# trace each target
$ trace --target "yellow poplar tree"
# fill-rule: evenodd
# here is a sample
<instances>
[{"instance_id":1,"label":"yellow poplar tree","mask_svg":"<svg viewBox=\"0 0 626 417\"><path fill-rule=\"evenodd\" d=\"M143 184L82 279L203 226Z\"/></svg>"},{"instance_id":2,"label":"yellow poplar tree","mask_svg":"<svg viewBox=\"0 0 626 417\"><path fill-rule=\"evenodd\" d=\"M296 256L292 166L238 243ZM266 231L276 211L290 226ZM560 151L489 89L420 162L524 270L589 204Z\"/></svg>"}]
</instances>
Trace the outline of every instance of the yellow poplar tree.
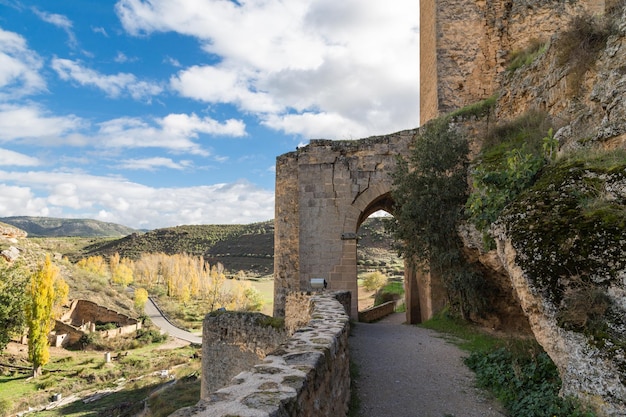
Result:
<instances>
[{"instance_id":1,"label":"yellow poplar tree","mask_svg":"<svg viewBox=\"0 0 626 417\"><path fill-rule=\"evenodd\" d=\"M120 257L119 253L115 252L109 259L109 266L112 278L114 275L115 277L115 274L116 270L120 263Z\"/></svg>"},{"instance_id":2,"label":"yellow poplar tree","mask_svg":"<svg viewBox=\"0 0 626 417\"><path fill-rule=\"evenodd\" d=\"M49 255L47 255L43 264L31 275L31 279L27 289L28 302L26 306L26 317L28 328L28 351L29 359L33 365L33 377L39 377L42 373L42 367L49 361L48 334L52 328L52 317L55 298L55 281L58 276L58 269L51 262Z\"/></svg>"},{"instance_id":3,"label":"yellow poplar tree","mask_svg":"<svg viewBox=\"0 0 626 417\"><path fill-rule=\"evenodd\" d=\"M139 311L143 313L146 304L149 296L147 290L143 288L137 288L134 292L134 302L135 308Z\"/></svg>"},{"instance_id":4,"label":"yellow poplar tree","mask_svg":"<svg viewBox=\"0 0 626 417\"><path fill-rule=\"evenodd\" d=\"M77 262L77 266L84 270L95 274L101 276L107 276L107 267L106 262L102 256L89 256L91 257L81 259Z\"/></svg>"},{"instance_id":5,"label":"yellow poplar tree","mask_svg":"<svg viewBox=\"0 0 626 417\"><path fill-rule=\"evenodd\" d=\"M120 262L118 262L115 268L112 273L112 281L125 287L133 282L133 264L131 260L125 258Z\"/></svg>"}]
</instances>

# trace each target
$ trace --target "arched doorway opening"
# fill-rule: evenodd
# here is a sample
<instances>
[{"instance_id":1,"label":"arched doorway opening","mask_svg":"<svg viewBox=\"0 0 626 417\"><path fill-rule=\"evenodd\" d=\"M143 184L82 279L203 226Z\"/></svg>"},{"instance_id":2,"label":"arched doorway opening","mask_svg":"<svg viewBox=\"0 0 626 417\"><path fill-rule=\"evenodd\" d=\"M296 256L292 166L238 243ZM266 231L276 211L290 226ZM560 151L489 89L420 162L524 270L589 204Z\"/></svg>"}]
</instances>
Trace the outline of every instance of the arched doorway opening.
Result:
<instances>
[{"instance_id":1,"label":"arched doorway opening","mask_svg":"<svg viewBox=\"0 0 626 417\"><path fill-rule=\"evenodd\" d=\"M357 289L358 311L360 312L389 301L393 301L397 307L404 306L404 262L398 255L394 247L393 237L387 229L386 223L393 214L394 203L389 191L373 200L359 216L357 227L357 253L356 257Z\"/></svg>"},{"instance_id":2,"label":"arched doorway opening","mask_svg":"<svg viewBox=\"0 0 626 417\"><path fill-rule=\"evenodd\" d=\"M386 223L390 220L391 214L385 211L377 211L363 221L358 229L357 254L358 313L387 302L394 302L396 311L405 311L404 286L404 260L399 256L394 246L393 236L387 229Z\"/></svg>"},{"instance_id":3,"label":"arched doorway opening","mask_svg":"<svg viewBox=\"0 0 626 417\"><path fill-rule=\"evenodd\" d=\"M371 193L365 193L355 200L353 207L362 207L355 227L356 243L353 247L355 254L349 257L356 260L354 268L354 284L350 285L353 296L353 317L366 307L368 302L374 304L361 290L365 273L379 271L384 273L388 281L392 281L392 285L402 284L404 307L407 323L416 324L431 318L434 313L441 310L444 306L446 301L445 291L440 278L432 275L423 268L411 268L411 263L399 258L389 243L387 245L388 260L384 260L382 265L379 259L377 265L367 265L361 250L361 261L359 265L359 232L366 221L372 214L383 212L390 216L394 215L394 204L389 186L386 190L378 195ZM388 242L392 240L391 236L387 236ZM400 272L399 277L395 272ZM370 201L369 205L365 201ZM393 287L390 292L394 292ZM370 291L370 296L374 293Z\"/></svg>"}]
</instances>

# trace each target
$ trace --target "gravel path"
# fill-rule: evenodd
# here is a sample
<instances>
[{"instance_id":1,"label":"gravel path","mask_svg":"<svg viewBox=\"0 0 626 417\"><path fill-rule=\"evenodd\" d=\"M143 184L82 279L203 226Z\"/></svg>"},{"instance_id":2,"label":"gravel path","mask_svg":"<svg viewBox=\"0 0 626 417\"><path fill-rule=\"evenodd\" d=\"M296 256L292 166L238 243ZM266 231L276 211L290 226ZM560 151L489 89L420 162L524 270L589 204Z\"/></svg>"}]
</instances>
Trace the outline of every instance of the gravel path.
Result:
<instances>
[{"instance_id":1,"label":"gravel path","mask_svg":"<svg viewBox=\"0 0 626 417\"><path fill-rule=\"evenodd\" d=\"M457 347L441 338L439 333L415 326L403 325L405 315L400 312L373 324L355 323L349 340L352 360L356 363L359 373L355 383L360 402L360 417L498 417L505 416L497 402L474 386L473 374L462 362L463 352Z\"/></svg>"}]
</instances>

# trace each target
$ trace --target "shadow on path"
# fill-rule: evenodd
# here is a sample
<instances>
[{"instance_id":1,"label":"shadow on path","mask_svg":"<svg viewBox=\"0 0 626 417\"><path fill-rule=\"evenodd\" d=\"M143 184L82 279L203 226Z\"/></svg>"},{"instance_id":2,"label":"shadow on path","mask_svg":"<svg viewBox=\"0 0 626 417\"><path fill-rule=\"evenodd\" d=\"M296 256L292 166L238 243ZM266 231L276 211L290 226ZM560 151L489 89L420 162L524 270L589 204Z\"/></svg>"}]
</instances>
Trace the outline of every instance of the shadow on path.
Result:
<instances>
[{"instance_id":1,"label":"shadow on path","mask_svg":"<svg viewBox=\"0 0 626 417\"><path fill-rule=\"evenodd\" d=\"M404 313L396 313L376 323L355 323L349 340L352 360L356 365L359 375L354 382L360 402L359 417L499 417L505 416L498 403L474 386L474 375L462 362L463 352L457 347L446 341L436 332L416 326L402 324L405 318Z\"/></svg>"}]
</instances>

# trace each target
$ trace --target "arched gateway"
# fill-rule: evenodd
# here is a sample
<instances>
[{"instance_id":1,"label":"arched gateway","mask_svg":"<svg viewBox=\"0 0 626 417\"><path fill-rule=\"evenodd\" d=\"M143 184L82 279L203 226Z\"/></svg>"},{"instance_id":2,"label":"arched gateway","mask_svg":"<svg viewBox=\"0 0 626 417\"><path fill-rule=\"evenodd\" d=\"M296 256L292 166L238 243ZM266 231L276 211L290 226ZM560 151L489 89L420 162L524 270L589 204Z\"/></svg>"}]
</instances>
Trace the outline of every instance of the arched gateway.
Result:
<instances>
[{"instance_id":1,"label":"arched gateway","mask_svg":"<svg viewBox=\"0 0 626 417\"><path fill-rule=\"evenodd\" d=\"M313 140L306 146L277 158L276 169L274 277L274 316L285 316L285 296L291 291L310 291L312 278L324 278L328 283L328 290L348 290L352 292L351 316L356 319L358 311L357 276L357 229L369 215L381 209L393 214L393 203L390 196L392 182L391 175L396 165L396 156L408 153L409 145L417 130L408 130L389 135L349 141ZM428 274L405 269L407 322L416 323L428 318L443 305L443 291Z\"/></svg>"}]
</instances>

